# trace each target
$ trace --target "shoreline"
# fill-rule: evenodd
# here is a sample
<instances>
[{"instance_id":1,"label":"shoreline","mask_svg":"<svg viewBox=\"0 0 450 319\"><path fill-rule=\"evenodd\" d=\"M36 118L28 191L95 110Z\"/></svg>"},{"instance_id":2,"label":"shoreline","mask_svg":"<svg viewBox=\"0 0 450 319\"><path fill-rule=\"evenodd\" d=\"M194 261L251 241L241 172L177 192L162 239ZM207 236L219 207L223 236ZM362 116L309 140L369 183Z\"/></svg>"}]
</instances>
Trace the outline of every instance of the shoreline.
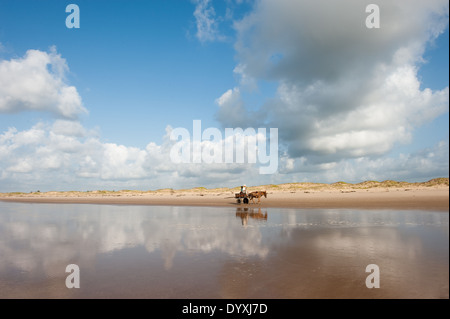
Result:
<instances>
[{"instance_id":1,"label":"shoreline","mask_svg":"<svg viewBox=\"0 0 450 319\"><path fill-rule=\"evenodd\" d=\"M438 211L449 212L449 186L443 186L430 188L419 188L415 189L407 188L382 189L378 188L360 189L310 189L298 191L276 190L268 191L268 198L262 198L261 203L237 204L234 196L235 190L183 190L179 191L165 190L150 192L129 191L107 192L57 192L22 194L18 195L0 194L0 201L7 202L34 203L98 204L119 205L182 206L264 208L291 208L302 209L323 208L382 209Z\"/></svg>"}]
</instances>

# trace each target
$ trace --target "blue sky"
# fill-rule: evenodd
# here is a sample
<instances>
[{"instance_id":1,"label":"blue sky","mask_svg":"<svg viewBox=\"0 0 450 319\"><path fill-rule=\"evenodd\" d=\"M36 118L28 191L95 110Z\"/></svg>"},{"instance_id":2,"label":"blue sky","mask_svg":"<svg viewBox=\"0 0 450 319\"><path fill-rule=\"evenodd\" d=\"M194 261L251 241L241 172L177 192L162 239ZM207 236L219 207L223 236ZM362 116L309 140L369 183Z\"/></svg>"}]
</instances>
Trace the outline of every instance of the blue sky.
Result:
<instances>
[{"instance_id":1,"label":"blue sky","mask_svg":"<svg viewBox=\"0 0 450 319\"><path fill-rule=\"evenodd\" d=\"M448 68L448 1L379 1L381 29L366 29L363 24L368 14L363 10L370 1L345 0L338 4L325 1L211 0L173 1L2 1L0 5L0 86L0 191L115 189L125 188L146 189L205 186L212 187L305 181L320 182L379 180L390 179L421 181L436 177L448 177ZM204 127L277 127L279 132L279 166L276 174L260 175L255 164L172 164L167 157L168 132L177 126L192 130L192 122L198 118ZM67 29L65 8L72 2L80 7L80 29ZM70 95L61 94L70 87ZM62 74L52 70L62 67Z\"/></svg>"},{"instance_id":2,"label":"blue sky","mask_svg":"<svg viewBox=\"0 0 450 319\"><path fill-rule=\"evenodd\" d=\"M119 1L79 1L81 29L67 29L65 23L67 2L58 1L30 2L28 6L21 2L9 1L3 4L1 21L4 38L2 42L7 49L3 56L21 56L30 48L46 51L54 44L63 58L67 59L70 69L69 82L77 87L89 114L84 120L87 126L100 126L102 137L109 141L143 147L151 140L160 141L166 125L187 126L193 117L211 122L215 98L221 95L222 91L233 84L233 49L231 43L217 43L204 45L195 39L193 5L188 1L180 1L175 7L171 1L134 1L131 6ZM116 119L120 119L123 129L119 131Z\"/></svg>"}]
</instances>

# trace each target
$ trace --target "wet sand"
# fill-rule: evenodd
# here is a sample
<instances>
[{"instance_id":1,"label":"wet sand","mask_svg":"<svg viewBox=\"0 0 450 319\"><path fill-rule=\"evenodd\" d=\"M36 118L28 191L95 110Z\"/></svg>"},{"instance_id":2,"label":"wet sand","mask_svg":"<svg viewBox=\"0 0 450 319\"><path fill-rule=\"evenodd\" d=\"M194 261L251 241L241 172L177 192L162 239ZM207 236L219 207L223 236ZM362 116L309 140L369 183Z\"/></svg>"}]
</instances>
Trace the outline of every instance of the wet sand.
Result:
<instances>
[{"instance_id":1,"label":"wet sand","mask_svg":"<svg viewBox=\"0 0 450 319\"><path fill-rule=\"evenodd\" d=\"M449 193L448 178L425 183L369 182L358 184L289 184L249 187L248 191L266 190L268 195L260 204L237 204L234 195L239 188L139 191L41 192L0 194L0 256L0 298L287 298L448 298L448 227ZM73 263L79 265L82 272L82 290L67 289L65 267ZM377 264L381 270L382 289L368 289L364 283L368 275L365 270L368 264Z\"/></svg>"},{"instance_id":2,"label":"wet sand","mask_svg":"<svg viewBox=\"0 0 450 319\"><path fill-rule=\"evenodd\" d=\"M0 206L0 298L117 298L192 299L199 298L230 299L367 298L441 298L448 299L449 261L448 214L413 210L303 209L269 208L193 207L102 205L31 204L2 202ZM80 289L68 289L65 284L68 274L64 271L69 264L79 265L81 276ZM380 288L368 288L366 266L375 263L380 270Z\"/></svg>"},{"instance_id":3,"label":"wet sand","mask_svg":"<svg viewBox=\"0 0 450 319\"><path fill-rule=\"evenodd\" d=\"M0 200L16 202L51 203L117 204L132 205L186 206L233 207L245 206L250 207L309 208L350 208L373 209L410 209L440 211L449 211L449 186L444 184L435 185L399 183L392 186L381 183L370 185L352 184L343 183L339 184L290 184L249 187L249 192L256 190L267 190L267 198L262 198L260 203L238 204L234 196L238 189L209 189L199 188L187 190L176 190L166 189L155 191L130 191L126 190L118 191L66 192L24 193L6 193L0 194Z\"/></svg>"}]
</instances>

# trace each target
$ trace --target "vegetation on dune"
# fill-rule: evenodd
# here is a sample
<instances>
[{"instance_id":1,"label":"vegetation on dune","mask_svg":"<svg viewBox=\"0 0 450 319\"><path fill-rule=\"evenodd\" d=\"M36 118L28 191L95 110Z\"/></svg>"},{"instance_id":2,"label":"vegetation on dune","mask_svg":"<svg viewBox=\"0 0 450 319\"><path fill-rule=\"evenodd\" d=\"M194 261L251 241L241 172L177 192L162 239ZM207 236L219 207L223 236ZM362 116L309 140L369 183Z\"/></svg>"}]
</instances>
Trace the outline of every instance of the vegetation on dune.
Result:
<instances>
[{"instance_id":1,"label":"vegetation on dune","mask_svg":"<svg viewBox=\"0 0 450 319\"><path fill-rule=\"evenodd\" d=\"M112 193L112 191L102 190L96 190L98 191L94 191L93 193L100 194L108 194Z\"/></svg>"},{"instance_id":2,"label":"vegetation on dune","mask_svg":"<svg viewBox=\"0 0 450 319\"><path fill-rule=\"evenodd\" d=\"M425 182L421 182L411 183L402 181L386 180L381 182L371 180L353 184L341 181L330 184L303 182L299 182L279 184L272 184L247 187L247 191L264 190L283 191L302 190L313 190L317 191L329 189L340 189L344 188L349 189L391 188L424 187L449 187L449 178L435 178ZM1 196L16 196L37 195L62 196L71 194L74 195L98 195L112 195L117 196L121 193L136 195L137 194L173 193L192 192L204 192L208 193L219 192L240 192L240 185L233 188L220 187L222 188L207 189L206 187L197 187L190 189L182 189L176 190L169 188L143 191L126 189L118 191L110 190L100 190L80 192L81 191L59 191L39 192L41 191L26 193L20 192L0 193Z\"/></svg>"},{"instance_id":3,"label":"vegetation on dune","mask_svg":"<svg viewBox=\"0 0 450 319\"><path fill-rule=\"evenodd\" d=\"M171 188L163 188L165 189L159 189L155 191L157 192L168 192L175 191Z\"/></svg>"},{"instance_id":4,"label":"vegetation on dune","mask_svg":"<svg viewBox=\"0 0 450 319\"><path fill-rule=\"evenodd\" d=\"M449 186L449 178L436 178L424 183L425 186L429 187L434 186L438 186L440 185L445 186Z\"/></svg>"},{"instance_id":5,"label":"vegetation on dune","mask_svg":"<svg viewBox=\"0 0 450 319\"><path fill-rule=\"evenodd\" d=\"M338 182L336 182L330 185L333 187L341 188L342 187L351 186L353 185L346 182L340 181Z\"/></svg>"},{"instance_id":6,"label":"vegetation on dune","mask_svg":"<svg viewBox=\"0 0 450 319\"><path fill-rule=\"evenodd\" d=\"M391 180L387 180L382 182L379 184L383 187L402 187L410 185L410 183L404 182L399 182Z\"/></svg>"}]
</instances>

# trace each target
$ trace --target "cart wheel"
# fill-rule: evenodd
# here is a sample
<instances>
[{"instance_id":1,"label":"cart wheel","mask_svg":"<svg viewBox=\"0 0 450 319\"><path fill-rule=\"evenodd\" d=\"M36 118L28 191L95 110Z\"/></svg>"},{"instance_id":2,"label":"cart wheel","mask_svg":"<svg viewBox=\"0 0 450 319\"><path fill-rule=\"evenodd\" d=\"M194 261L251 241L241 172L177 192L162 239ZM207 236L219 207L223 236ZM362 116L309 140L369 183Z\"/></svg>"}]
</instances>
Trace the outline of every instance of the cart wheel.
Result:
<instances>
[{"instance_id":1,"label":"cart wheel","mask_svg":"<svg viewBox=\"0 0 450 319\"><path fill-rule=\"evenodd\" d=\"M244 198L243 200L244 204L248 204L249 202L248 198Z\"/></svg>"},{"instance_id":2,"label":"cart wheel","mask_svg":"<svg viewBox=\"0 0 450 319\"><path fill-rule=\"evenodd\" d=\"M239 199L237 199L237 203L241 203L241 200Z\"/></svg>"}]
</instances>

